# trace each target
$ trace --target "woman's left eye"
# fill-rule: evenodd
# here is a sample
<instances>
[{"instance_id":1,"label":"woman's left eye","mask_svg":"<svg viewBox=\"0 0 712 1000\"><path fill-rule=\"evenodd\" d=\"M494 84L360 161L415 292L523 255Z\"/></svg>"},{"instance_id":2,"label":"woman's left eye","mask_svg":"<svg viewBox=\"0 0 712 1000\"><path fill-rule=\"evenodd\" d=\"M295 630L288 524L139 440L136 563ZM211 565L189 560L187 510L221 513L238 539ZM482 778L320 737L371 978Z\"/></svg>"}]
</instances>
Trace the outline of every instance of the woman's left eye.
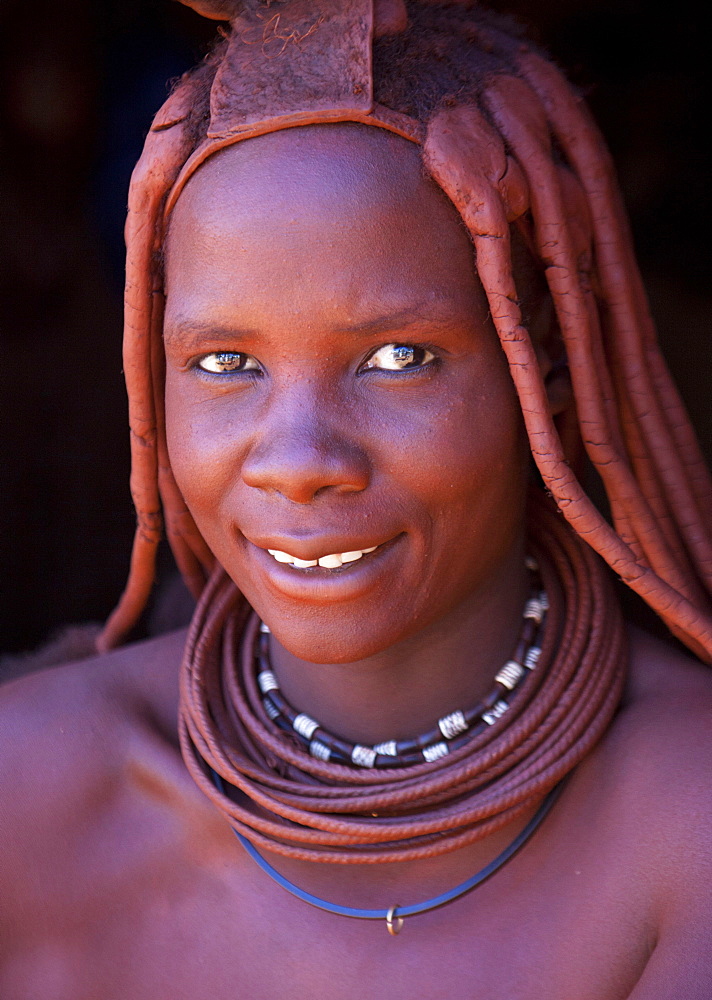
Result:
<instances>
[{"instance_id":1,"label":"woman's left eye","mask_svg":"<svg viewBox=\"0 0 712 1000\"><path fill-rule=\"evenodd\" d=\"M394 371L408 370L423 367L435 360L435 355L426 348L413 345L392 343L383 346L374 352L363 365L363 369L382 369Z\"/></svg>"},{"instance_id":2,"label":"woman's left eye","mask_svg":"<svg viewBox=\"0 0 712 1000\"><path fill-rule=\"evenodd\" d=\"M228 351L212 353L205 356L199 361L197 367L206 372L213 374L229 374L239 372L261 370L256 358L244 353Z\"/></svg>"}]
</instances>

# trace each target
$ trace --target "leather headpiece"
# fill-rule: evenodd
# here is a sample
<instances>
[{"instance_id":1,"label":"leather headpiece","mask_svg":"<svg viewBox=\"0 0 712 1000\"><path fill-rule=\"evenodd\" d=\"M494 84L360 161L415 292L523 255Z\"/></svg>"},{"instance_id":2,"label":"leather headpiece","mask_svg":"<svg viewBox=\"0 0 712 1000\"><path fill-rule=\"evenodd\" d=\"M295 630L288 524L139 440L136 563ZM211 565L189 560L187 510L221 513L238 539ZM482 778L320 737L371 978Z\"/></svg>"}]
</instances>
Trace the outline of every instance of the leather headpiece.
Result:
<instances>
[{"instance_id":1,"label":"leather headpiece","mask_svg":"<svg viewBox=\"0 0 712 1000\"><path fill-rule=\"evenodd\" d=\"M169 213L182 187L200 163L217 150L245 138L300 125L349 121L376 125L420 143L424 134L418 121L374 104L372 72L372 39L404 30L408 20L403 0L274 0L270 2L230 2L226 0L181 0L207 17L230 20L232 27L228 48L213 81L210 98L210 122L206 139L187 161L166 204ZM153 128L169 124L159 119Z\"/></svg>"}]
</instances>

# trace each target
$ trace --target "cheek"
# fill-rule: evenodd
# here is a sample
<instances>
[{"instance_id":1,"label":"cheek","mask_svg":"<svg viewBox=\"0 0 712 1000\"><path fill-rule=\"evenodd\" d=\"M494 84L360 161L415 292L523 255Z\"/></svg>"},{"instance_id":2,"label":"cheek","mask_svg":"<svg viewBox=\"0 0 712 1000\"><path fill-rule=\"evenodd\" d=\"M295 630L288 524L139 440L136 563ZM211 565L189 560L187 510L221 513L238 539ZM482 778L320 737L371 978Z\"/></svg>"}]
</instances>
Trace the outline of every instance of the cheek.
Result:
<instances>
[{"instance_id":1,"label":"cheek","mask_svg":"<svg viewBox=\"0 0 712 1000\"><path fill-rule=\"evenodd\" d=\"M455 597L473 586L473 574L487 572L505 551L521 543L529 466L528 451L521 410L508 372L497 365L488 378L470 379L457 395L456 402L434 414L431 429L420 444L428 455L420 463L415 456L412 464L421 471L420 494L426 499L430 517L428 562L433 581L432 588L450 587Z\"/></svg>"},{"instance_id":2,"label":"cheek","mask_svg":"<svg viewBox=\"0 0 712 1000\"><path fill-rule=\"evenodd\" d=\"M496 359L484 376L479 367L476 374L462 379L449 395L449 405L440 405L420 423L419 434L413 445L415 455L421 449L429 456L423 462L433 494L467 507L484 500L491 494L506 494L526 475L527 459L523 422L517 398L508 373Z\"/></svg>"},{"instance_id":3,"label":"cheek","mask_svg":"<svg viewBox=\"0 0 712 1000\"><path fill-rule=\"evenodd\" d=\"M197 393L186 387L186 380L179 375L168 371L166 379L165 405L167 443L171 467L180 492L209 544L212 532L207 522L211 514L219 514L222 499L235 472L235 429L230 411L216 414L216 402L199 399Z\"/></svg>"}]
</instances>

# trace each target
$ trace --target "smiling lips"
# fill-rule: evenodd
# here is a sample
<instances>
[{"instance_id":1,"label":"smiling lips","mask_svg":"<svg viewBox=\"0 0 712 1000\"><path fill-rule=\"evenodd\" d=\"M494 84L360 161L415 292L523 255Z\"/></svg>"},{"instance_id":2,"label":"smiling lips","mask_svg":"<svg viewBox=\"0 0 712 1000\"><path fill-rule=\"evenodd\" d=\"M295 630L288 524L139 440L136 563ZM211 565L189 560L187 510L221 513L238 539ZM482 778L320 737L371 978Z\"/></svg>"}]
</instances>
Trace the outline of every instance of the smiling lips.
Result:
<instances>
[{"instance_id":1,"label":"smiling lips","mask_svg":"<svg viewBox=\"0 0 712 1000\"><path fill-rule=\"evenodd\" d=\"M365 555L374 551L380 546L373 546L368 548L346 552L328 554L313 560L303 560L279 550L268 549L269 554L279 563L287 564L299 569L305 569L318 566L327 569L334 569L341 568L343 564L353 563L359 560Z\"/></svg>"}]
</instances>

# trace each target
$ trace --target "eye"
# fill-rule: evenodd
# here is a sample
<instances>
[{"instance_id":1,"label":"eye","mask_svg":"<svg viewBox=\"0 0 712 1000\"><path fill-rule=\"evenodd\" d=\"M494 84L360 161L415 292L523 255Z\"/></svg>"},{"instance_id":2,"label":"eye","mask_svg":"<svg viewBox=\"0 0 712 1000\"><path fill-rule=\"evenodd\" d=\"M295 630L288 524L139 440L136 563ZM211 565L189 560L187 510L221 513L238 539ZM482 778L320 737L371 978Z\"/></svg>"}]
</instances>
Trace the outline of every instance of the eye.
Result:
<instances>
[{"instance_id":1,"label":"eye","mask_svg":"<svg viewBox=\"0 0 712 1000\"><path fill-rule=\"evenodd\" d=\"M380 369L396 371L414 369L425 366L435 360L435 355L424 347L404 344L391 343L383 346L377 350L368 358L363 367L367 369Z\"/></svg>"},{"instance_id":2,"label":"eye","mask_svg":"<svg viewBox=\"0 0 712 1000\"><path fill-rule=\"evenodd\" d=\"M199 361L197 366L203 371L213 374L228 374L247 371L259 371L260 367L256 359L249 355L244 353L229 351L212 353L205 356Z\"/></svg>"}]
</instances>

